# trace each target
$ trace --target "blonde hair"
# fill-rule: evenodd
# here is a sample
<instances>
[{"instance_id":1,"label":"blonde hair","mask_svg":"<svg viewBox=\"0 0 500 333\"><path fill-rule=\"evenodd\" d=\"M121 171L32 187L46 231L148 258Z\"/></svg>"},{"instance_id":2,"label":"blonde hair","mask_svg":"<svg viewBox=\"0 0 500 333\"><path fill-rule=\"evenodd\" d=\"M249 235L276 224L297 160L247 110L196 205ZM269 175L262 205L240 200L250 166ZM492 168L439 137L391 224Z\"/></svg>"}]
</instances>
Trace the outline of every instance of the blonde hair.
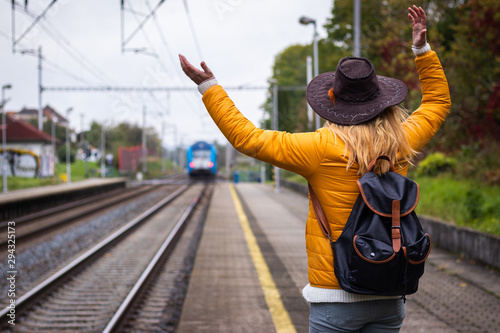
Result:
<instances>
[{"instance_id":1,"label":"blonde hair","mask_svg":"<svg viewBox=\"0 0 500 333\"><path fill-rule=\"evenodd\" d=\"M344 157L348 157L347 170L356 162L359 168L358 173L360 175L367 173L368 166L372 160L381 155L387 155L395 165L396 168L401 168L411 163L417 152L409 145L403 125L403 123L408 117L406 110L398 106L391 106L374 119L362 124L352 125L340 125L327 121L325 124L325 128L329 129L334 135L344 142L345 146L344 153ZM383 173L389 170L389 163L383 160L376 163L373 171L379 174Z\"/></svg>"}]
</instances>

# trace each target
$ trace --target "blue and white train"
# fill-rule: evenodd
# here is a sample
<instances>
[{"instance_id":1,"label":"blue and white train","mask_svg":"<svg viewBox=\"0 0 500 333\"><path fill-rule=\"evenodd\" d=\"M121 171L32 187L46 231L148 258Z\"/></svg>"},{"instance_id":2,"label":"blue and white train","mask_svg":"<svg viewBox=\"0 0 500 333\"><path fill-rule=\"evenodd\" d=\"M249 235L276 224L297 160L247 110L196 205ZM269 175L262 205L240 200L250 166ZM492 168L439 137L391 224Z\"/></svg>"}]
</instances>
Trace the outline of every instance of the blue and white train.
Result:
<instances>
[{"instance_id":1,"label":"blue and white train","mask_svg":"<svg viewBox=\"0 0 500 333\"><path fill-rule=\"evenodd\" d=\"M215 145L206 142L200 141L194 144L187 149L187 167L188 175L192 177L199 176L215 176L216 172L217 163L216 162L217 157Z\"/></svg>"}]
</instances>

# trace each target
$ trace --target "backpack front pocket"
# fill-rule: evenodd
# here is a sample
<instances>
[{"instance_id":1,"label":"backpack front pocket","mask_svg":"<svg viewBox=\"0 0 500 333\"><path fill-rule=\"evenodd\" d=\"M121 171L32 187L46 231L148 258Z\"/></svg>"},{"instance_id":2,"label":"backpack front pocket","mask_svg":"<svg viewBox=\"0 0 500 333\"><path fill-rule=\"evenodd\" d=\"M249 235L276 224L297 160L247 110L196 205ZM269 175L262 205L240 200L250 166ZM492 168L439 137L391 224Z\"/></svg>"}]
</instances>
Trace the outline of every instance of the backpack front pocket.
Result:
<instances>
[{"instance_id":1,"label":"backpack front pocket","mask_svg":"<svg viewBox=\"0 0 500 333\"><path fill-rule=\"evenodd\" d=\"M396 254L393 249L392 244L387 244L379 240L356 235L353 240L353 246L356 252L361 258L370 263L377 264L383 264L388 262L393 259Z\"/></svg>"},{"instance_id":2,"label":"backpack front pocket","mask_svg":"<svg viewBox=\"0 0 500 333\"><path fill-rule=\"evenodd\" d=\"M431 247L431 240L429 234L425 233L421 239L414 243L410 244L406 247L405 256L408 256L409 263L415 265L421 264L426 260L430 253Z\"/></svg>"}]
</instances>

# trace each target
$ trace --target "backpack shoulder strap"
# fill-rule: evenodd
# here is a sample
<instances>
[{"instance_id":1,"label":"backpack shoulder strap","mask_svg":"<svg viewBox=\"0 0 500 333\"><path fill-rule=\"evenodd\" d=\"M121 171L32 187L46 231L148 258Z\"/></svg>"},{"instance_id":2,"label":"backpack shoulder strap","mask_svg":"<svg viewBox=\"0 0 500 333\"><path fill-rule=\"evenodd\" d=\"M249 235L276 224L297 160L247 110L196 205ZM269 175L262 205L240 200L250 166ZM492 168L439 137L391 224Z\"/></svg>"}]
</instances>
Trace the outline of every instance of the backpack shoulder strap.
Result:
<instances>
[{"instance_id":1,"label":"backpack shoulder strap","mask_svg":"<svg viewBox=\"0 0 500 333\"><path fill-rule=\"evenodd\" d=\"M332 241L331 237L331 233L329 224L323 210L317 197L309 182L308 187L311 199L312 204L319 224L321 229L325 236L327 236L330 241Z\"/></svg>"},{"instance_id":2,"label":"backpack shoulder strap","mask_svg":"<svg viewBox=\"0 0 500 333\"><path fill-rule=\"evenodd\" d=\"M390 164L390 171L395 172L395 168L393 163L388 156L385 155L381 155L379 156L373 160L371 162L368 167L367 172L367 173L373 171L375 164L379 159L383 159L389 162Z\"/></svg>"}]
</instances>

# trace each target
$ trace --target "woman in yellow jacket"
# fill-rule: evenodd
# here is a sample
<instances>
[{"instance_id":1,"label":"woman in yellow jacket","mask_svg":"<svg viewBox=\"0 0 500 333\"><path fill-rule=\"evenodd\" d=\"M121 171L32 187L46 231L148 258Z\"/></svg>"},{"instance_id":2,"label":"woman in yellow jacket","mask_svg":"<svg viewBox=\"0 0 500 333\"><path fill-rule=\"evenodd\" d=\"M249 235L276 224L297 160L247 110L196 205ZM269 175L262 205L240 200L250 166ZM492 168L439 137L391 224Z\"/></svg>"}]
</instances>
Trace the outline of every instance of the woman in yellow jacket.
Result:
<instances>
[{"instance_id":1,"label":"woman in yellow jacket","mask_svg":"<svg viewBox=\"0 0 500 333\"><path fill-rule=\"evenodd\" d=\"M421 106L409 116L398 105L406 98L407 89L404 83L396 79L377 75L370 61L366 59L349 57L341 59L335 72L323 73L311 81L306 92L308 102L315 112L327 120L324 127L312 133L290 133L258 129L244 117L234 105L205 63L201 62L202 70L195 69L181 54L180 59L183 70L197 85L207 109L216 124L232 145L239 151L247 155L301 175L311 184L326 214L334 240L340 235L346 223L359 192L356 180L365 173L370 162L379 155L386 155L396 162L396 171L405 176L412 159L431 139L441 126L449 112L451 106L448 85L438 57L426 41L426 18L424 10L413 5L408 14L413 26L413 47L423 95ZM334 274L333 257L329 241L321 231L310 200L306 229L306 241L309 283L303 290L304 298L311 303L310 332L398 332L401 326L405 315L405 306L400 297L390 297L352 294L342 290ZM389 170L388 162L379 161L374 169L378 174Z\"/></svg>"}]
</instances>

